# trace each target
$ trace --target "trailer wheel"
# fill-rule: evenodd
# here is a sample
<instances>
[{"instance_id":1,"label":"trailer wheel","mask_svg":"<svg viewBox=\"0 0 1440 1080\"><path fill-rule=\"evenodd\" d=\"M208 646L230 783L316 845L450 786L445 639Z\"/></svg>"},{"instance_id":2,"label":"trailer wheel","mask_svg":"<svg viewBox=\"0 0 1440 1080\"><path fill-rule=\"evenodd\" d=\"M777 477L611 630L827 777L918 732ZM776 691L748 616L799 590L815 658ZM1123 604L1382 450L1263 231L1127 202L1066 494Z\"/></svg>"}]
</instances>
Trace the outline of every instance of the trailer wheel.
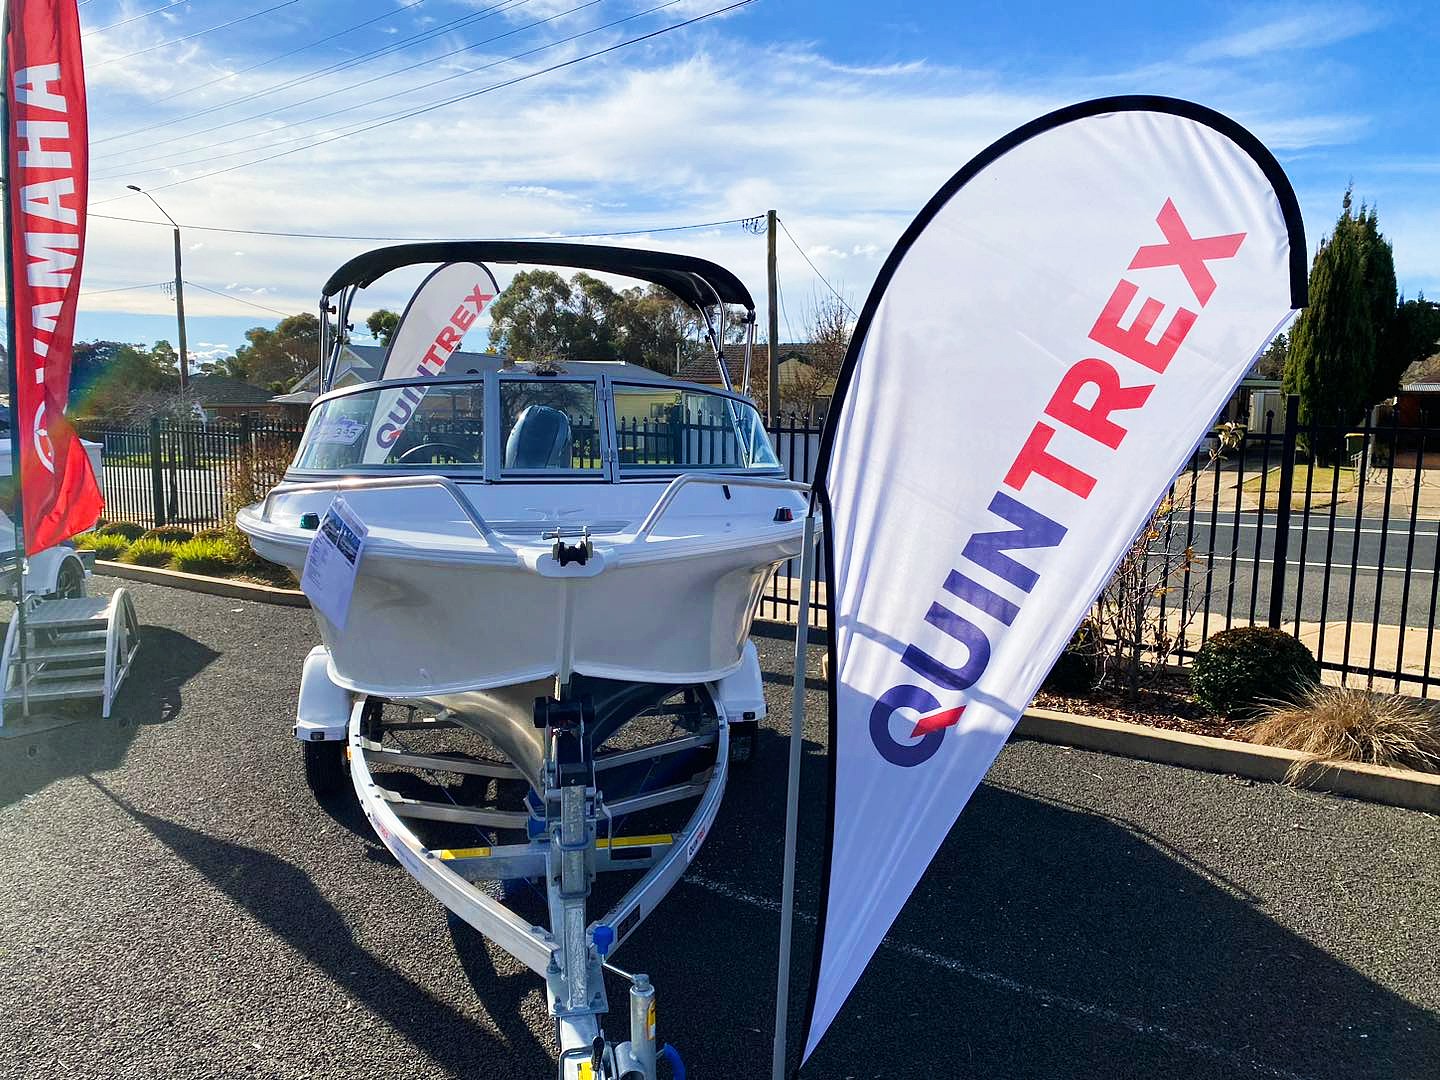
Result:
<instances>
[{"instance_id":1,"label":"trailer wheel","mask_svg":"<svg viewBox=\"0 0 1440 1080\"><path fill-rule=\"evenodd\" d=\"M730 722L729 762L733 765L739 766L749 763L754 756L758 732L758 720L743 720Z\"/></svg>"},{"instance_id":2,"label":"trailer wheel","mask_svg":"<svg viewBox=\"0 0 1440 1080\"><path fill-rule=\"evenodd\" d=\"M83 566L77 559L67 558L62 564L57 576L56 587L53 595L59 599L82 598L85 594L85 576Z\"/></svg>"},{"instance_id":3,"label":"trailer wheel","mask_svg":"<svg viewBox=\"0 0 1440 1080\"><path fill-rule=\"evenodd\" d=\"M316 799L325 800L342 790L348 779L348 765L345 755L346 742L341 740L302 742L302 749L306 781Z\"/></svg>"}]
</instances>

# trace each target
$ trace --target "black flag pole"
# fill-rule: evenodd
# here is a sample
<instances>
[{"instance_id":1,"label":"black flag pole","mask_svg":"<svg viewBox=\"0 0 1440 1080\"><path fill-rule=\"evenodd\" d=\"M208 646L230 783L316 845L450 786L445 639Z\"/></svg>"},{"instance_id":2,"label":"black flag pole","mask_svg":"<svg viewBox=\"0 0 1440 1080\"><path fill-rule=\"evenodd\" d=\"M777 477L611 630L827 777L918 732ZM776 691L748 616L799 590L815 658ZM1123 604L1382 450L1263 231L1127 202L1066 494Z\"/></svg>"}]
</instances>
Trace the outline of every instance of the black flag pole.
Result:
<instances>
[{"instance_id":1,"label":"black flag pole","mask_svg":"<svg viewBox=\"0 0 1440 1080\"><path fill-rule=\"evenodd\" d=\"M0 111L0 126L4 129L0 145L0 186L4 192L5 286L6 304L7 380L10 408L10 434L12 497L9 509L14 529L15 618L17 623L22 715L29 716L26 614L24 577L25 549L20 436L16 362L17 320L15 301L13 254L14 223L12 209L10 165L10 147L12 136L10 51L9 46L11 27L10 8L8 4L0 28ZM7 689L0 685L0 699Z\"/></svg>"}]
</instances>

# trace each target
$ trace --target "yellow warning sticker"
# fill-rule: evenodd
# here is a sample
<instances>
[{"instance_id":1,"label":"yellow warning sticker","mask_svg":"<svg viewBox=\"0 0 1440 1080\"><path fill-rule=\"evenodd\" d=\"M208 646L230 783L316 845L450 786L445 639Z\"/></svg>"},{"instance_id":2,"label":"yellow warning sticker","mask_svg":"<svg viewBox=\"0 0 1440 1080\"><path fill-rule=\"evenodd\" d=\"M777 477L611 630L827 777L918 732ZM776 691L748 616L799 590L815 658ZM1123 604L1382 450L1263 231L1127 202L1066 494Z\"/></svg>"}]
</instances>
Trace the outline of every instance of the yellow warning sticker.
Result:
<instances>
[{"instance_id":1,"label":"yellow warning sticker","mask_svg":"<svg viewBox=\"0 0 1440 1080\"><path fill-rule=\"evenodd\" d=\"M586 1060L580 1062L577 1076L579 1080L594 1080L594 1076L592 1066L590 1061Z\"/></svg>"},{"instance_id":2,"label":"yellow warning sticker","mask_svg":"<svg viewBox=\"0 0 1440 1080\"><path fill-rule=\"evenodd\" d=\"M655 1002L653 999L649 1004L646 1023L647 1031L647 1038L653 1040L656 1034L656 1007Z\"/></svg>"}]
</instances>

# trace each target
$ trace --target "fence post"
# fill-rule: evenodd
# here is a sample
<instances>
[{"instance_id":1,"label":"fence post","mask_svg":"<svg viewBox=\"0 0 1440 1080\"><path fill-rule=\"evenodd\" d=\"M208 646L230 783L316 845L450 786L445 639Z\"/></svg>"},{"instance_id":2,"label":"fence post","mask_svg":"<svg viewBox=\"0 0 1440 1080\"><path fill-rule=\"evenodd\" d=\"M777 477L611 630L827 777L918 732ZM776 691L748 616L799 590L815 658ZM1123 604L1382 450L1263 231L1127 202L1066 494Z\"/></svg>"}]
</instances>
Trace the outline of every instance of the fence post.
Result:
<instances>
[{"instance_id":1,"label":"fence post","mask_svg":"<svg viewBox=\"0 0 1440 1080\"><path fill-rule=\"evenodd\" d=\"M1295 459L1299 421L1299 398L1295 394L1287 397L1277 498L1276 532L1272 562L1272 578L1268 625L1277 630L1282 624L1285 593L1285 576L1287 560ZM1262 526L1264 508L1262 503L1259 513Z\"/></svg>"},{"instance_id":2,"label":"fence post","mask_svg":"<svg viewBox=\"0 0 1440 1080\"><path fill-rule=\"evenodd\" d=\"M152 516L156 527L165 524L165 509L163 475L163 457L159 417L152 417L149 424L149 449L152 495Z\"/></svg>"}]
</instances>

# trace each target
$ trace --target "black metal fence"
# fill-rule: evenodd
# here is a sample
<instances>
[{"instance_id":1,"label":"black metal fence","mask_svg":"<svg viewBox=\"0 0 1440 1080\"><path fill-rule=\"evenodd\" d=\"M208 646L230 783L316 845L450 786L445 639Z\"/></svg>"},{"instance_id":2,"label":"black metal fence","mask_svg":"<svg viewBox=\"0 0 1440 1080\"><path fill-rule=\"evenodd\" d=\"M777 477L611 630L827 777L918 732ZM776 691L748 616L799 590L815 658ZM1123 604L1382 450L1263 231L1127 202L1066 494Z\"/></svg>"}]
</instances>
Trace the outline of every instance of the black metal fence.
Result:
<instances>
[{"instance_id":1,"label":"black metal fence","mask_svg":"<svg viewBox=\"0 0 1440 1080\"><path fill-rule=\"evenodd\" d=\"M1145 563L1156 597L1149 618L1175 659L1186 661L1214 633L1239 625L1282 627L1305 642L1333 681L1423 695L1440 690L1440 670L1435 654L1440 565L1440 427L1401 426L1398 414L1374 424L1300 424L1297 399L1289 398L1282 414L1269 413L1240 428L1217 428L1204 440L1157 510ZM778 451L792 478L811 480L819 432L791 419L770 429ZM790 560L767 588L761 603L761 617L794 621L798 608L799 560ZM812 596L812 626L825 626L823 567Z\"/></svg>"},{"instance_id":2,"label":"black metal fence","mask_svg":"<svg viewBox=\"0 0 1440 1080\"><path fill-rule=\"evenodd\" d=\"M82 438L101 444L107 519L146 525L182 524L194 528L216 527L227 522L236 505L255 500L280 481L298 445L304 425L245 417L228 424L153 420L147 425L131 426L84 420L77 425Z\"/></svg>"},{"instance_id":3,"label":"black metal fence","mask_svg":"<svg viewBox=\"0 0 1440 1080\"><path fill-rule=\"evenodd\" d=\"M1217 631L1241 625L1279 626L1302 638L1333 678L1422 694L1440 690L1440 667L1434 663L1440 552L1440 427L1401 426L1397 415L1375 425L1300 424L1296 399L1289 399L1284 414L1268 413L1241 429L1218 429L1200 446L1159 509L1147 558L1159 583L1153 616L1182 661ZM204 528L224 523L237 504L258 498L280 479L304 429L299 424L245 419L215 424L156 421L141 427L81 423L81 433L102 445L108 518L152 526L169 522ZM638 464L728 460L734 448L697 419L687 426L643 421L621 431L621 460ZM821 432L802 417L787 417L769 428L777 453L792 478L811 481ZM799 559L784 564L762 594L760 616L792 622L798 613ZM814 585L811 624L823 629L824 567Z\"/></svg>"}]
</instances>

